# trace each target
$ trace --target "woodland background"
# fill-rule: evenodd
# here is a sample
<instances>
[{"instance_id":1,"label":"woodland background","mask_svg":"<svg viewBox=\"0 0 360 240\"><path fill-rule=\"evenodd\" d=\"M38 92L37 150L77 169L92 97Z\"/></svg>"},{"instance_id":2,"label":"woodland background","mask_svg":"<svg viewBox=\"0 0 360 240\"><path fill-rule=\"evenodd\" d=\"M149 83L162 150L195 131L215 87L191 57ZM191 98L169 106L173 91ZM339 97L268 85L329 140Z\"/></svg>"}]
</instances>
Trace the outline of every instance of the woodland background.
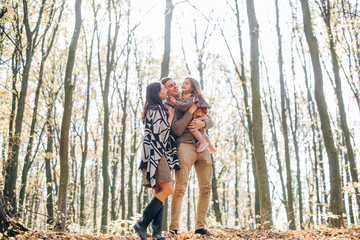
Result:
<instances>
[{"instance_id":1,"label":"woodland background","mask_svg":"<svg viewBox=\"0 0 360 240\"><path fill-rule=\"evenodd\" d=\"M129 233L134 219L148 201L152 193L141 187L141 178L137 170L143 129L141 117L146 85L165 76L172 76L180 86L185 76L191 75L200 81L206 97L212 106L210 112L216 124L208 133L217 150L213 156L212 200L208 217L208 228L224 226L252 229L261 226L286 230L317 227L322 225L350 227L359 223L360 200L358 175L360 94L360 31L359 2L355 0L270 1L250 0L203 1L179 0L148 1L132 0L21 1L3 0L0 6L0 134L1 170L0 185L7 213L31 229L68 231L74 233ZM193 230L197 195L197 179L192 171L183 207L181 231ZM169 217L167 213L164 225L166 230Z\"/></svg>"}]
</instances>

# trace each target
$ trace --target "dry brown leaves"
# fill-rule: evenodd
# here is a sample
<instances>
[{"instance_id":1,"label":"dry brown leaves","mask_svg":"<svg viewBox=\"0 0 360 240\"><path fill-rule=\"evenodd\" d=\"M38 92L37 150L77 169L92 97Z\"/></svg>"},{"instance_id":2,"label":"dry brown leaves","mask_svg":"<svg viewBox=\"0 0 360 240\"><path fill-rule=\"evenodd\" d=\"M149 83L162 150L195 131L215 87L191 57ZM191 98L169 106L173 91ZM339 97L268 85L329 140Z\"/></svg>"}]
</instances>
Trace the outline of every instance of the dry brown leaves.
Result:
<instances>
[{"instance_id":1,"label":"dry brown leaves","mask_svg":"<svg viewBox=\"0 0 360 240\"><path fill-rule=\"evenodd\" d=\"M183 240L188 239L243 239L247 240L254 239L317 239L325 240L330 239L332 240L339 239L345 240L346 239L360 239L360 225L352 228L341 228L337 229L331 228L324 228L290 231L271 230L267 231L263 230L243 230L231 228L212 229L208 230L215 236L206 238L200 235L196 235L192 232L180 232L175 236L170 236L171 239ZM43 232L30 231L11 238L5 238L10 240L21 239L39 240L46 239L82 240L112 240L135 239L140 239L136 236L107 236L85 235L80 235L65 233Z\"/></svg>"}]
</instances>

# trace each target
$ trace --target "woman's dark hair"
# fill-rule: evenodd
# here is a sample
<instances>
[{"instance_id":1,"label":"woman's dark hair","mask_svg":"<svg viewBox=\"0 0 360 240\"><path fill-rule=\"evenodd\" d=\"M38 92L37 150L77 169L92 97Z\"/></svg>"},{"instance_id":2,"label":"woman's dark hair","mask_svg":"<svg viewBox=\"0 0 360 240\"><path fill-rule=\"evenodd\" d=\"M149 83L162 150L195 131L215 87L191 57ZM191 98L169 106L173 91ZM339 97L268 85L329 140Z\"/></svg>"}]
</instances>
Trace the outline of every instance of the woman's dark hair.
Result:
<instances>
[{"instance_id":1,"label":"woman's dark hair","mask_svg":"<svg viewBox=\"0 0 360 240\"><path fill-rule=\"evenodd\" d=\"M161 90L161 83L159 82L153 82L147 86L146 95L146 99L142 116L143 121L144 121L146 114L149 109L154 109L161 108L165 110L166 112L166 108L164 107L162 99L161 99L159 94Z\"/></svg>"}]
</instances>

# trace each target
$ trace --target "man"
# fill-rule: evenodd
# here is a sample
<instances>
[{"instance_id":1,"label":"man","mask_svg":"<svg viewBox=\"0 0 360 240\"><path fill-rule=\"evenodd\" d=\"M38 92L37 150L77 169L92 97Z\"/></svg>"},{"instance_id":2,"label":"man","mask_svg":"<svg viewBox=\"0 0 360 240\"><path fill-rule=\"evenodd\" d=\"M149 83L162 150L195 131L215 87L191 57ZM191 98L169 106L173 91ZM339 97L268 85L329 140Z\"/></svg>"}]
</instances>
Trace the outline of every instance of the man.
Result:
<instances>
[{"instance_id":1,"label":"man","mask_svg":"<svg viewBox=\"0 0 360 240\"><path fill-rule=\"evenodd\" d=\"M171 206L171 214L170 233L177 234L179 227L179 222L183 197L187 189L188 181L191 168L194 165L198 180L199 194L197 209L195 228L195 234L199 234L208 236L212 236L205 228L206 220L206 216L209 206L211 191L212 165L209 149L197 153L196 139L189 131L190 128L199 129L205 128L206 129L213 127L213 122L211 118L207 120L203 121L197 119L193 119L193 114L197 107L194 103L185 113L180 111L175 110L175 115L171 127L172 133L177 136L176 143L177 143L178 157L180 166L180 170L175 172L175 188L172 199ZM179 98L179 89L173 79L166 77L161 80L162 83L168 91L169 97ZM167 104L172 105L170 101L166 101Z\"/></svg>"}]
</instances>

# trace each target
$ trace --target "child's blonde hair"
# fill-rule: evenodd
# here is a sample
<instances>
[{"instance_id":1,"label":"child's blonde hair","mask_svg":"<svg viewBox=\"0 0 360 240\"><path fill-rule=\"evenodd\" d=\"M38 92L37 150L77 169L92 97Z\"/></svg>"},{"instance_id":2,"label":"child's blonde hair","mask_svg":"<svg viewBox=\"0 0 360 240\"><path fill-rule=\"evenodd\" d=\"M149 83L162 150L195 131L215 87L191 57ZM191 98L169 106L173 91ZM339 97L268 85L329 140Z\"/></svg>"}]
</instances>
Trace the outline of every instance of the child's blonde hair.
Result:
<instances>
[{"instance_id":1,"label":"child's blonde hair","mask_svg":"<svg viewBox=\"0 0 360 240\"><path fill-rule=\"evenodd\" d=\"M203 97L203 96L199 82L195 79L191 77L185 77L185 81L187 79L191 82L193 90L192 92L193 96L198 97Z\"/></svg>"}]
</instances>

